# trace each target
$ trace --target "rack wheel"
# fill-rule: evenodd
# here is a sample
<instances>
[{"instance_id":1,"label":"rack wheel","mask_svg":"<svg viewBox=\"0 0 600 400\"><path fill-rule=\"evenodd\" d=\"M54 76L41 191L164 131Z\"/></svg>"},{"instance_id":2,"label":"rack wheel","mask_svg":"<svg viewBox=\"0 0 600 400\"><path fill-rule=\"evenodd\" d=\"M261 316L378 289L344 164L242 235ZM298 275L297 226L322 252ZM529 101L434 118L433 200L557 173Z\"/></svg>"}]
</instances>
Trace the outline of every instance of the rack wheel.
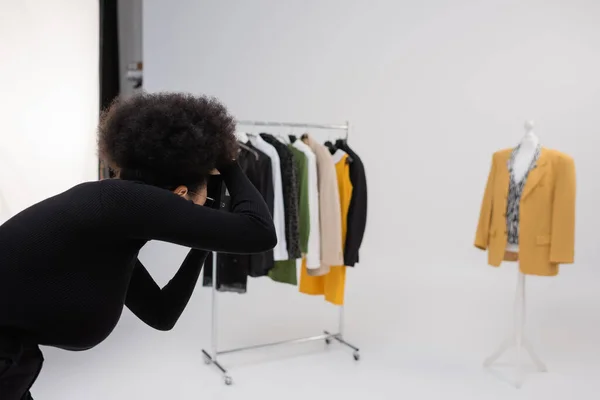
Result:
<instances>
[{"instance_id":1,"label":"rack wheel","mask_svg":"<svg viewBox=\"0 0 600 400\"><path fill-rule=\"evenodd\" d=\"M210 365L212 362L212 360L208 357L204 355L203 357L204 361L204 362L206 365Z\"/></svg>"},{"instance_id":2,"label":"rack wheel","mask_svg":"<svg viewBox=\"0 0 600 400\"><path fill-rule=\"evenodd\" d=\"M360 359L360 353L358 352L354 352L353 356L356 361L359 361Z\"/></svg>"},{"instance_id":3,"label":"rack wheel","mask_svg":"<svg viewBox=\"0 0 600 400\"><path fill-rule=\"evenodd\" d=\"M329 345L331 344L331 340L330 338L326 338L325 341L326 344Z\"/></svg>"},{"instance_id":4,"label":"rack wheel","mask_svg":"<svg viewBox=\"0 0 600 400\"><path fill-rule=\"evenodd\" d=\"M229 376L224 376L224 383L228 386L232 385L233 382L231 377Z\"/></svg>"}]
</instances>

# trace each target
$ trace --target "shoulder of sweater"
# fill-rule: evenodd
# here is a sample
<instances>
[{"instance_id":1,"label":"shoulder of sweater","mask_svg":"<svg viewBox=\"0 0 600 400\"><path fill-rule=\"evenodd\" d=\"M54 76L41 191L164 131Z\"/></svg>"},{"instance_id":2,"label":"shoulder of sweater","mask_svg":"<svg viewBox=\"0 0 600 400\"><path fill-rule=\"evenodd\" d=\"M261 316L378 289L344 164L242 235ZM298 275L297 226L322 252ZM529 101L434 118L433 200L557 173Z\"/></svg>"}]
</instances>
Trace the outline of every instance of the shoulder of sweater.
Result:
<instances>
[{"instance_id":1,"label":"shoulder of sweater","mask_svg":"<svg viewBox=\"0 0 600 400\"><path fill-rule=\"evenodd\" d=\"M328 148L323 145L321 145L319 144L318 150L320 154L318 154L322 157L333 161L333 157Z\"/></svg>"},{"instance_id":2,"label":"shoulder of sweater","mask_svg":"<svg viewBox=\"0 0 600 400\"><path fill-rule=\"evenodd\" d=\"M98 182L101 192L105 195L112 193L138 193L163 195L166 194L173 194L173 193L165 189L143 183L138 181L134 181L118 179L106 179Z\"/></svg>"},{"instance_id":3,"label":"shoulder of sweater","mask_svg":"<svg viewBox=\"0 0 600 400\"><path fill-rule=\"evenodd\" d=\"M178 204L181 206L186 207L193 203L177 195L171 191L137 181L133 181L117 179L107 179L99 182L100 189L97 194L101 205L107 215L111 213L116 209L123 210L137 210L146 207L161 206L167 204L171 206Z\"/></svg>"},{"instance_id":4,"label":"shoulder of sweater","mask_svg":"<svg viewBox=\"0 0 600 400\"><path fill-rule=\"evenodd\" d=\"M290 144L290 145L287 146L288 148L292 153L293 154L304 160L306 159L306 155L305 152L297 148Z\"/></svg>"},{"instance_id":5,"label":"shoulder of sweater","mask_svg":"<svg viewBox=\"0 0 600 400\"><path fill-rule=\"evenodd\" d=\"M61 198L73 196L79 199L82 199L87 197L91 198L99 196L101 192L101 181L90 181L86 182L80 183L50 197L47 200L58 198Z\"/></svg>"},{"instance_id":6,"label":"shoulder of sweater","mask_svg":"<svg viewBox=\"0 0 600 400\"><path fill-rule=\"evenodd\" d=\"M308 160L314 161L316 160L316 156L314 152L309 148L308 147L306 148L302 148L300 149L304 155L305 155Z\"/></svg>"},{"instance_id":7,"label":"shoulder of sweater","mask_svg":"<svg viewBox=\"0 0 600 400\"><path fill-rule=\"evenodd\" d=\"M253 142L252 142L256 148L261 151L267 156L272 159L274 158L272 157L278 157L275 147L258 137L261 140L257 140L255 137ZM251 138L251 142L253 139L254 138Z\"/></svg>"},{"instance_id":8,"label":"shoulder of sweater","mask_svg":"<svg viewBox=\"0 0 600 400\"><path fill-rule=\"evenodd\" d=\"M281 158L283 158L286 160L292 160L294 159L294 155L291 149L285 144L276 139L274 139L274 140L271 144L275 149Z\"/></svg>"},{"instance_id":9,"label":"shoulder of sweater","mask_svg":"<svg viewBox=\"0 0 600 400\"><path fill-rule=\"evenodd\" d=\"M99 188L102 184L102 182L109 180L113 180L111 179L104 179L106 180L90 181L83 182L73 186L70 190L81 189L88 189Z\"/></svg>"}]
</instances>

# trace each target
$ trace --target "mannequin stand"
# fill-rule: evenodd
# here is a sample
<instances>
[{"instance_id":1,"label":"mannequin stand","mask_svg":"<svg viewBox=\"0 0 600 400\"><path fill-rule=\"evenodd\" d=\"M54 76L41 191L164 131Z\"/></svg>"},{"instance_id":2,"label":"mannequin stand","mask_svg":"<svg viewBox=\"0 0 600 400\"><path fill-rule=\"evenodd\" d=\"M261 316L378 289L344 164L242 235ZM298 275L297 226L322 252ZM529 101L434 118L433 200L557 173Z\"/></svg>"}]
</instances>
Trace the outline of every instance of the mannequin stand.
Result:
<instances>
[{"instance_id":1,"label":"mannequin stand","mask_svg":"<svg viewBox=\"0 0 600 400\"><path fill-rule=\"evenodd\" d=\"M506 351L514 346L516 348L515 371L515 384L516 388L521 388L525 379L525 374L523 360L523 353L527 352L532 361L539 372L547 372L547 368L535 352L530 342L524 336L526 303L525 302L526 298L525 293L525 275L521 272L519 272L517 288L515 299L514 312L514 331L500 346L494 353L485 360L484 365L487 368L492 366Z\"/></svg>"}]
</instances>

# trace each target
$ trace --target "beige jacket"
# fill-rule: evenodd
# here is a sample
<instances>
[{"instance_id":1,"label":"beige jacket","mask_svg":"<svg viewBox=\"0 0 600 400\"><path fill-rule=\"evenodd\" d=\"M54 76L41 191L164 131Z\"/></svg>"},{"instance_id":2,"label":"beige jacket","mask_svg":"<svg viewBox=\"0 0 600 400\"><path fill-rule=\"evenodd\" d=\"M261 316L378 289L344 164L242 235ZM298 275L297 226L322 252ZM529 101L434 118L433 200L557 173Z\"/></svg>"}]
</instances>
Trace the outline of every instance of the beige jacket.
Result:
<instances>
[{"instance_id":1,"label":"beige jacket","mask_svg":"<svg viewBox=\"0 0 600 400\"><path fill-rule=\"evenodd\" d=\"M332 266L344 265L343 253L341 209L336 171L332 156L327 148L323 145L315 141L312 137L308 136L304 141L316 155L318 180L320 224L321 252L321 266L316 269L309 269L308 274L312 276L318 276L327 274Z\"/></svg>"}]
</instances>

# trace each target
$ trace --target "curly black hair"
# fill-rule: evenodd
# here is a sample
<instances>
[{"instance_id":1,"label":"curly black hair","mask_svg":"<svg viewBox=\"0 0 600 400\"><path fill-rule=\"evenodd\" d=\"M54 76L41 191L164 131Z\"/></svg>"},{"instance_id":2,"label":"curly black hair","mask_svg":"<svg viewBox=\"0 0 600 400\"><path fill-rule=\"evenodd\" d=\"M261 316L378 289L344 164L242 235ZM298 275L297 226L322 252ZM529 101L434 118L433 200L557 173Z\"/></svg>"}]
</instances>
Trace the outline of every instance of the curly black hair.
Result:
<instances>
[{"instance_id":1,"label":"curly black hair","mask_svg":"<svg viewBox=\"0 0 600 400\"><path fill-rule=\"evenodd\" d=\"M98 139L99 156L110 168L116 171L121 179L134 180L171 190L180 185L185 185L192 193L206 183L211 170L234 159L237 153L237 142L235 136L235 121L224 106L216 98L180 93L143 93L124 99L118 99L102 114L99 126Z\"/></svg>"}]
</instances>

